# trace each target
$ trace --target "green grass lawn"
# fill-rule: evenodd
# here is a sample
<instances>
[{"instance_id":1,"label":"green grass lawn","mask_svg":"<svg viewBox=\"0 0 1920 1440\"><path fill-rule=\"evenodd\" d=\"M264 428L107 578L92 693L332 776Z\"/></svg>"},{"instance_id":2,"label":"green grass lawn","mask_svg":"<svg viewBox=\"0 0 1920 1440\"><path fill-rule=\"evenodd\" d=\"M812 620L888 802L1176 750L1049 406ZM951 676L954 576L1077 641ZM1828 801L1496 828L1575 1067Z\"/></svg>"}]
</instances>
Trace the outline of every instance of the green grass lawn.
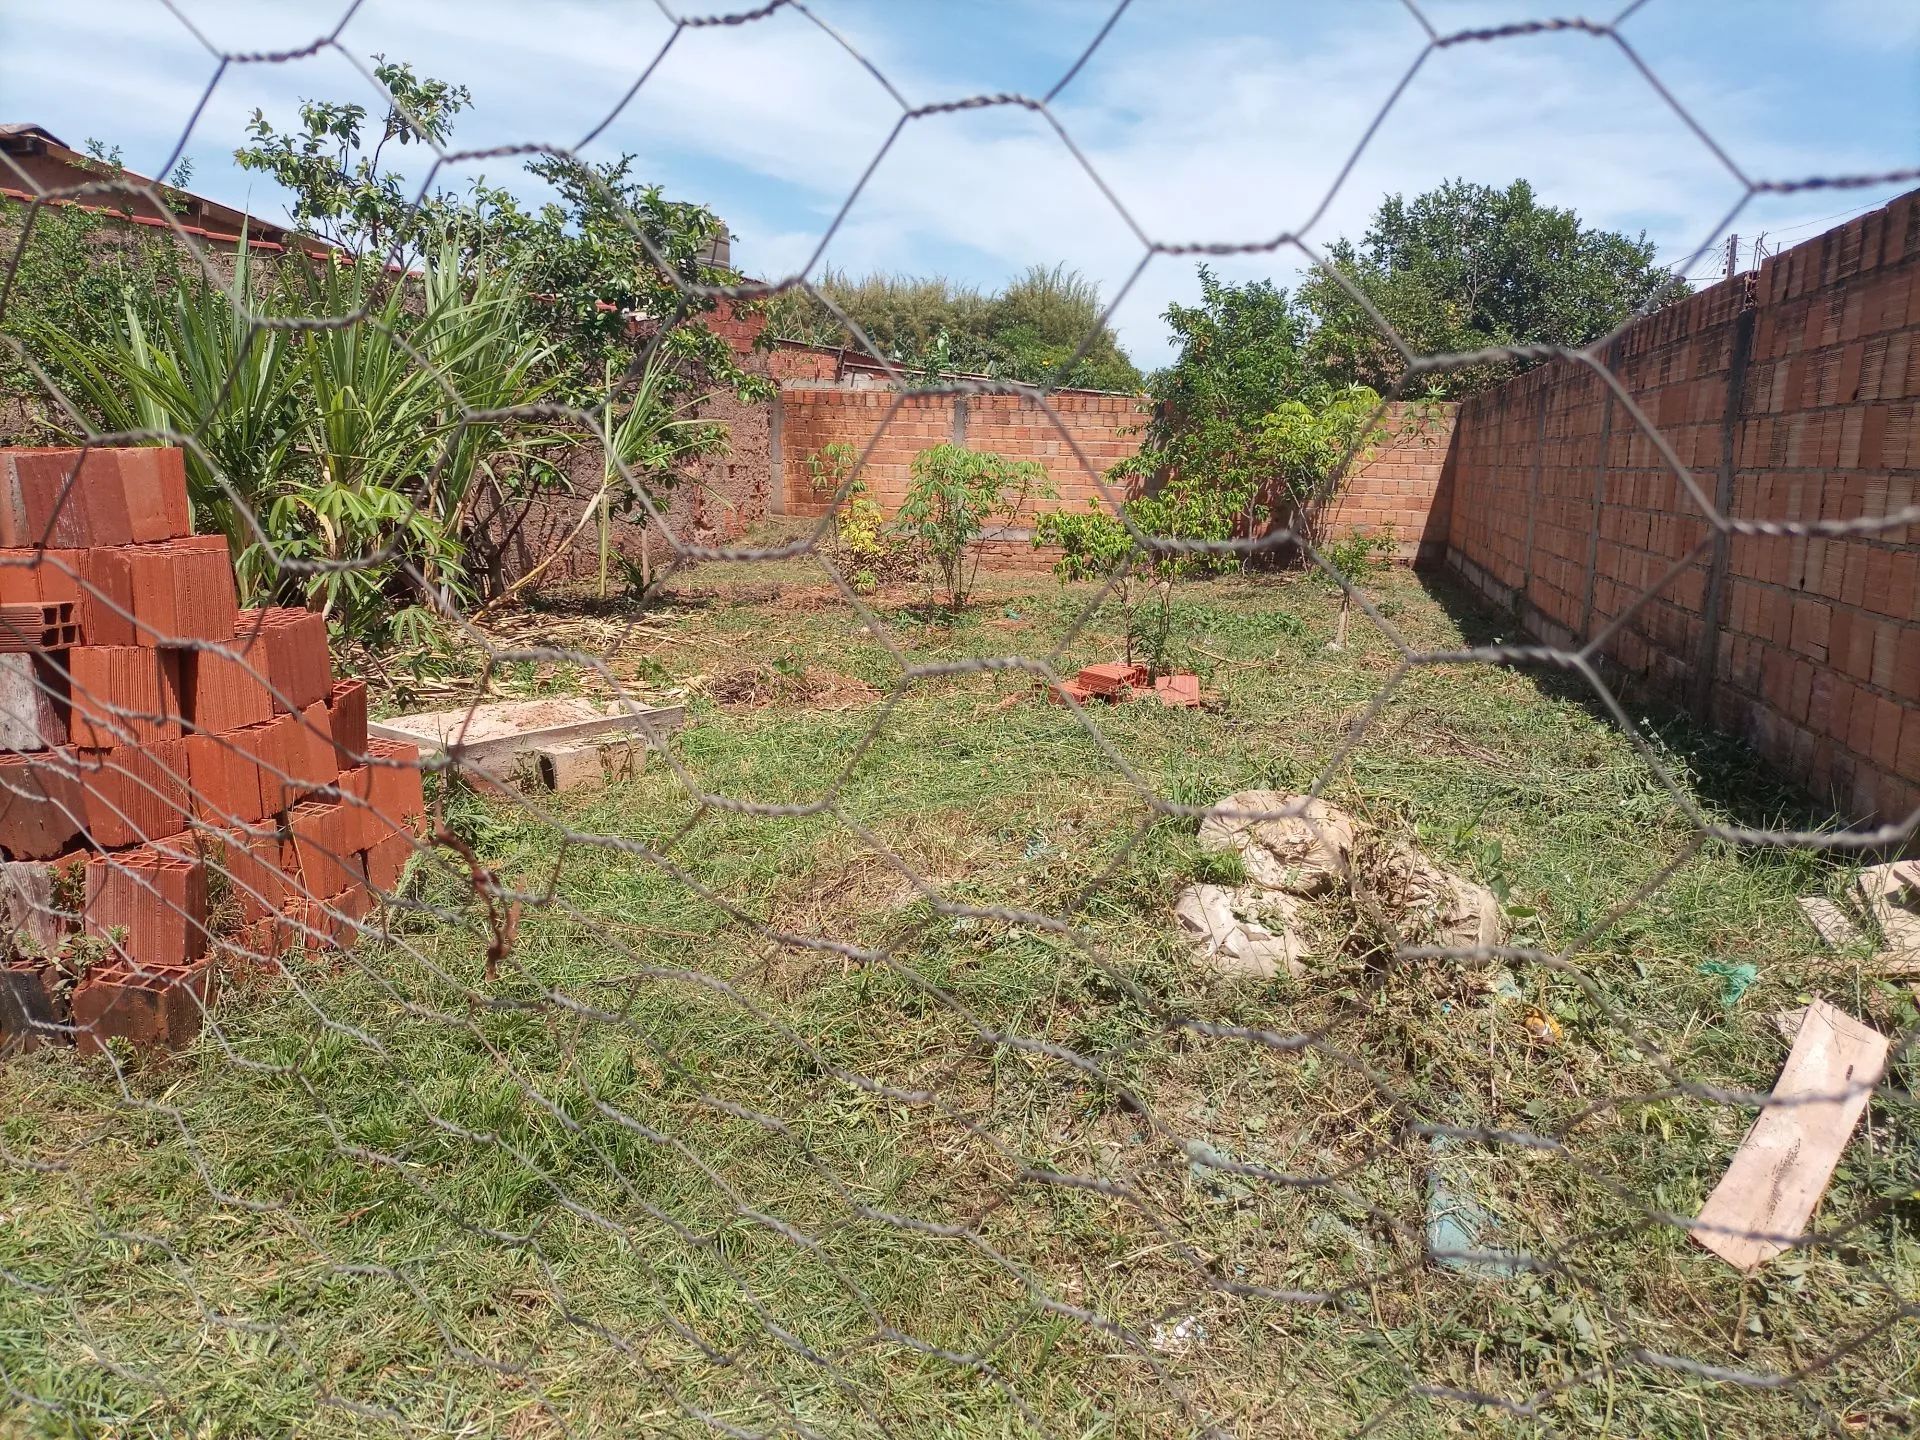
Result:
<instances>
[{"instance_id":1,"label":"green grass lawn","mask_svg":"<svg viewBox=\"0 0 1920 1440\"><path fill-rule=\"evenodd\" d=\"M645 695L693 684L692 713L668 766L602 793L514 803L456 795L448 811L523 903L498 981L481 981L488 932L466 876L422 865L386 939L280 984L230 992L193 1051L144 1067L38 1051L0 1069L0 1355L8 1432L121 1435L586 1435L1061 1436L1578 1435L1760 1437L1913 1433L1920 1270L1914 1109L1895 1093L1874 1101L1818 1216L1838 1238L1741 1278L1661 1218L1696 1211L1753 1114L1702 1092L1766 1090L1787 1049L1768 1017L1816 992L1893 1032L1915 1023L1913 1001L1847 955L1820 954L1794 899L1846 883L1839 859L1705 841L1643 754L1564 677L1458 664L1409 668L1364 619L1334 652L1335 599L1312 577L1222 580L1183 587L1183 640L1219 703L1204 713L1133 704L1084 717L1038 700L1020 669L938 669L966 657L1114 659L1120 620L1088 590L999 581L956 627L924 624L901 597L873 602L891 649L837 596L768 595L768 582L820 583L799 563L708 567L681 578L614 663ZM1300 981L1237 988L1207 981L1180 952L1167 909L1179 886L1214 869L1181 809L1251 785L1313 785L1366 821L1505 893L1520 956L1493 963L1375 963L1330 945ZM1423 1259L1430 1125L1496 1128L1513 1139L1448 1144L1443 1164L1537 1265L1514 1275L1461 1274ZM1650 721L1639 736L1707 815L1808 823L1734 745ZM1379 587L1392 623L1422 651L1492 638L1455 597L1398 574ZM703 695L747 666L769 679L766 703L717 705ZM579 665L508 666L513 684L563 690L592 677ZM1754 964L1758 981L1731 1005L1709 961Z\"/></svg>"}]
</instances>

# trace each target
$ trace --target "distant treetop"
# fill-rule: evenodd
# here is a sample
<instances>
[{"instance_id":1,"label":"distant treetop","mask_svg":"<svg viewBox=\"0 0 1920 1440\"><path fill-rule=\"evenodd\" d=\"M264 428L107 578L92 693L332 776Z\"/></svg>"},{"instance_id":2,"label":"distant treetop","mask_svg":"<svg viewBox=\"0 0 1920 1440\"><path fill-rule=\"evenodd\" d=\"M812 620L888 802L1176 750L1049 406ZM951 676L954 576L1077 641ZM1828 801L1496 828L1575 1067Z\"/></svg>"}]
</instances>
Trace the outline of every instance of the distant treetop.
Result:
<instances>
[{"instance_id":1,"label":"distant treetop","mask_svg":"<svg viewBox=\"0 0 1920 1440\"><path fill-rule=\"evenodd\" d=\"M882 356L918 374L972 373L1037 385L1138 392L1144 378L1123 351L1106 319L1098 286L1064 265L1035 266L998 292L989 294L938 276L921 278L877 274L858 279L830 269L813 286L862 330ZM801 290L784 292L768 302L769 335L808 343L865 348L827 305Z\"/></svg>"}]
</instances>

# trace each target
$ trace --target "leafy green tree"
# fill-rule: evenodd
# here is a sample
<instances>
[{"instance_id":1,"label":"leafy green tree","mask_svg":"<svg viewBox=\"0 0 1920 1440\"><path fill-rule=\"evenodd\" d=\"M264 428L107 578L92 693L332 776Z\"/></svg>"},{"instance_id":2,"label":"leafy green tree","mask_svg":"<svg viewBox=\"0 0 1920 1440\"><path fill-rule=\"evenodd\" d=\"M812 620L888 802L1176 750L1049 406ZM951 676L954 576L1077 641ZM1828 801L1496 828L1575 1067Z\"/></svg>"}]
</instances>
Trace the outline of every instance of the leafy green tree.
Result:
<instances>
[{"instance_id":1,"label":"leafy green tree","mask_svg":"<svg viewBox=\"0 0 1920 1440\"><path fill-rule=\"evenodd\" d=\"M1588 344L1637 313L1687 295L1685 281L1657 263L1655 247L1646 239L1584 225L1573 211L1541 204L1524 179L1500 188L1455 179L1409 201L1396 194L1382 202L1358 243L1343 238L1328 247L1328 258L1372 304L1418 356L1537 344L1571 348ZM1329 380L1390 389L1402 379L1407 362L1341 283L1321 271L1302 284L1296 298L1311 320L1307 354L1313 369ZM1498 362L1416 377L1417 393L1450 397L1472 392L1534 362Z\"/></svg>"},{"instance_id":2,"label":"leafy green tree","mask_svg":"<svg viewBox=\"0 0 1920 1440\"><path fill-rule=\"evenodd\" d=\"M1055 573L1064 581L1117 576L1129 659L1139 653L1156 674L1169 667L1174 639L1173 585L1180 577L1238 568L1244 558L1224 548L1142 550L1130 532L1207 547L1263 532L1278 521L1311 538L1314 516L1338 480L1382 438L1379 395L1365 386L1329 384L1313 373L1303 352L1308 321L1284 290L1264 280L1231 286L1202 266L1199 304L1170 306L1164 318L1181 345L1176 361L1148 382L1155 408L1141 450L1112 469L1109 478L1131 492L1119 517L1095 502L1085 511L1042 514L1034 525L1034 543L1060 547Z\"/></svg>"},{"instance_id":3,"label":"leafy green tree","mask_svg":"<svg viewBox=\"0 0 1920 1440\"><path fill-rule=\"evenodd\" d=\"M875 275L857 279L829 270L814 287L859 327L884 356L909 371L930 378L955 371L1042 385L1138 392L1143 380L1105 321L1099 287L1064 265L1033 267L993 295L937 276L921 278ZM854 344L855 339L828 306L801 291L790 291L768 302L769 334L826 346Z\"/></svg>"},{"instance_id":4,"label":"leafy green tree","mask_svg":"<svg viewBox=\"0 0 1920 1440\"><path fill-rule=\"evenodd\" d=\"M1260 532L1274 520L1303 527L1347 460L1375 441L1379 396L1367 387L1329 384L1314 373L1305 356L1307 319L1285 290L1266 281L1229 285L1202 266L1199 304L1170 306L1164 317L1180 348L1175 362L1152 377L1148 388L1155 407L1140 450L1112 470L1112 479L1134 492L1126 513L1148 535L1215 543ZM1232 553L1164 554L1157 563L1174 571L1233 568L1240 562ZM1087 525L1116 522L1104 517L1072 517ZM1091 551L1097 555L1111 548L1110 536ZM1056 532L1055 544L1071 538Z\"/></svg>"},{"instance_id":5,"label":"leafy green tree","mask_svg":"<svg viewBox=\"0 0 1920 1440\"><path fill-rule=\"evenodd\" d=\"M1282 399L1266 414L1233 422L1217 411L1187 425L1166 411L1151 426L1149 444L1109 473L1138 492L1122 503L1125 517L1145 536L1213 545L1257 533L1276 520L1313 539L1315 515L1339 480L1384 438L1379 395L1365 386L1315 387L1303 397ZM1096 502L1085 512L1042 515L1035 525L1035 542L1062 546L1061 579L1080 579L1108 573L1138 548L1120 521ZM1224 549L1159 550L1137 563L1164 577L1237 568L1242 557Z\"/></svg>"},{"instance_id":6,"label":"leafy green tree","mask_svg":"<svg viewBox=\"0 0 1920 1440\"><path fill-rule=\"evenodd\" d=\"M370 149L366 140L369 112L363 104L308 99L300 101L298 129L279 129L257 108L247 126L251 141L235 151L234 160L241 169L265 174L291 193L290 215L295 226L353 254L385 257L404 266L416 261L431 226L459 208L459 199L445 191L422 194L398 172L381 168L388 148L445 143L457 115L471 107L471 93L464 87L417 75L410 65L375 56L374 74L392 95Z\"/></svg>"},{"instance_id":7,"label":"leafy green tree","mask_svg":"<svg viewBox=\"0 0 1920 1440\"><path fill-rule=\"evenodd\" d=\"M303 99L299 127L282 131L257 110L249 127L252 139L234 155L240 167L268 174L290 191L293 223L349 252L417 266L435 237L454 236L467 261L510 272L518 282L523 323L548 339L555 398L586 408L600 395L607 363L624 372L643 350L661 369L660 400L677 403L690 395L727 387L746 399L764 398L767 383L741 370L727 344L699 321L717 304L690 288L731 283L740 277L709 262L724 225L710 208L667 198L660 187L635 180L632 155L594 165L566 157L535 158L524 169L556 191L557 198L530 211L508 188L477 180L469 194L420 190L383 164L389 147L446 142L456 117L472 105L467 88L417 74L410 65L376 56L375 72L394 97L375 136L362 104Z\"/></svg>"},{"instance_id":8,"label":"leafy green tree","mask_svg":"<svg viewBox=\"0 0 1920 1440\"><path fill-rule=\"evenodd\" d=\"M103 337L118 327L127 295L170 290L196 268L190 255L160 234L122 224L113 213L113 195L88 195L85 206L49 204L34 208L23 202L0 200L0 330L0 410L0 443L46 443L60 431L59 407L32 368L36 364L63 393L72 394L81 379L66 368L62 353L32 340L34 336L55 335L87 341ZM117 149L88 140L89 162L105 180L123 175ZM184 161L169 178L169 184L184 184L191 171Z\"/></svg>"},{"instance_id":9,"label":"leafy green tree","mask_svg":"<svg viewBox=\"0 0 1920 1440\"><path fill-rule=\"evenodd\" d=\"M1059 384L1138 393L1143 377L1121 349L1104 316L1104 306L1097 285L1062 264L1049 268L1035 265L994 297L988 342L995 353L990 362L1012 378L1036 384Z\"/></svg>"},{"instance_id":10,"label":"leafy green tree","mask_svg":"<svg viewBox=\"0 0 1920 1440\"><path fill-rule=\"evenodd\" d=\"M718 216L705 206L668 199L660 186L633 179L634 157L627 155L595 166L565 157L543 157L527 164L528 172L551 185L560 198L528 212L506 190L479 187L475 224L480 243L518 276L527 298L526 321L549 336L563 365L560 389L576 404L595 396L607 364L624 369L639 348L652 353L663 380L660 398L668 402L723 386L745 399L767 398L768 383L740 369L731 347L699 320L716 306L693 288L737 282L739 275L711 263L712 246L726 231Z\"/></svg>"}]
</instances>

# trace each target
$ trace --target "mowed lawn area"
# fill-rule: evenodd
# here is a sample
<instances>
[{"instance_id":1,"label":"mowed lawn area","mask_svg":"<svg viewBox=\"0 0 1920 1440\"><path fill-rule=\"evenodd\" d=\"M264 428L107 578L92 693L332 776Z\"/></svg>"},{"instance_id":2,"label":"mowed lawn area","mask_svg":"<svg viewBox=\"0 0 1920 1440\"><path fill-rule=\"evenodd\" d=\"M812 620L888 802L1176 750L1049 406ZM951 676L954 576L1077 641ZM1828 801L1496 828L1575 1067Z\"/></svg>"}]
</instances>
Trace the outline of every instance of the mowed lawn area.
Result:
<instances>
[{"instance_id":1,"label":"mowed lawn area","mask_svg":"<svg viewBox=\"0 0 1920 1440\"><path fill-rule=\"evenodd\" d=\"M1915 1024L1913 996L1815 940L1795 898L1845 889L1851 858L1706 840L1688 811L1755 824L1819 824L1737 747L1673 721L1636 716L1637 745L1566 671L1413 665L1361 614L1336 649L1338 592L1316 575L1230 578L1179 587L1179 646L1207 683L1206 711L1133 704L1081 715L1044 701L1018 667L939 667L965 658L1050 658L1060 673L1119 655L1121 620L1094 588L995 578L956 624L929 619L905 590L872 600L879 635L809 562L711 565L674 578L644 611L521 613L512 634L617 638L609 672L645 700L687 687L691 710L668 765L598 793L512 801L449 793L447 817L520 899L510 938L447 850L419 864L385 938L280 982L232 986L197 1047L161 1066L36 1051L0 1068L0 1430L17 1434L1089 1436L1562 1435L1755 1437L1912 1434L1920 1341L1919 1144L1905 1060L1847 1150L1817 1220L1835 1239L1740 1277L1677 1227L1715 1184L1787 1052L1771 1016L1817 993L1894 1034ZM1315 785L1358 818L1505 895L1515 952L1503 961L1390 962L1330 933L1300 979L1228 986L1196 970L1171 924L1172 896L1193 878L1230 878L1178 811L1244 788ZM1396 572L1374 587L1387 620L1416 651L1449 651L1502 633L1440 582ZM1435 1163L1529 1266L1455 1271L1422 1253ZM523 693L605 687L592 665L513 662L497 678ZM1504 1141L1432 1140L1427 1125L1495 1128Z\"/></svg>"}]
</instances>

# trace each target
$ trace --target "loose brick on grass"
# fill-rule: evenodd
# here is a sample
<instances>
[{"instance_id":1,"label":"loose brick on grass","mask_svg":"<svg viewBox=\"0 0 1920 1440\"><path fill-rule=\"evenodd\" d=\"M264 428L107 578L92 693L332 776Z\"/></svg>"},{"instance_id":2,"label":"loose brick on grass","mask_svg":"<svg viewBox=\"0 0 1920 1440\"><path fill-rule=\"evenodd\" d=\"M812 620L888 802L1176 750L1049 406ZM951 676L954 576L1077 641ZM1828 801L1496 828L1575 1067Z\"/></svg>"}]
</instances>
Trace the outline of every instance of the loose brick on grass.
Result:
<instances>
[{"instance_id":1,"label":"loose brick on grass","mask_svg":"<svg viewBox=\"0 0 1920 1440\"><path fill-rule=\"evenodd\" d=\"M1189 673L1177 673L1158 677L1153 684L1153 693L1163 706L1174 708L1195 708L1201 705L1200 683L1197 676Z\"/></svg>"},{"instance_id":2,"label":"loose brick on grass","mask_svg":"<svg viewBox=\"0 0 1920 1440\"><path fill-rule=\"evenodd\" d=\"M1149 681L1145 666L1116 663L1083 667L1076 677L1080 685L1091 694L1105 698L1122 698L1134 689L1144 688Z\"/></svg>"}]
</instances>

